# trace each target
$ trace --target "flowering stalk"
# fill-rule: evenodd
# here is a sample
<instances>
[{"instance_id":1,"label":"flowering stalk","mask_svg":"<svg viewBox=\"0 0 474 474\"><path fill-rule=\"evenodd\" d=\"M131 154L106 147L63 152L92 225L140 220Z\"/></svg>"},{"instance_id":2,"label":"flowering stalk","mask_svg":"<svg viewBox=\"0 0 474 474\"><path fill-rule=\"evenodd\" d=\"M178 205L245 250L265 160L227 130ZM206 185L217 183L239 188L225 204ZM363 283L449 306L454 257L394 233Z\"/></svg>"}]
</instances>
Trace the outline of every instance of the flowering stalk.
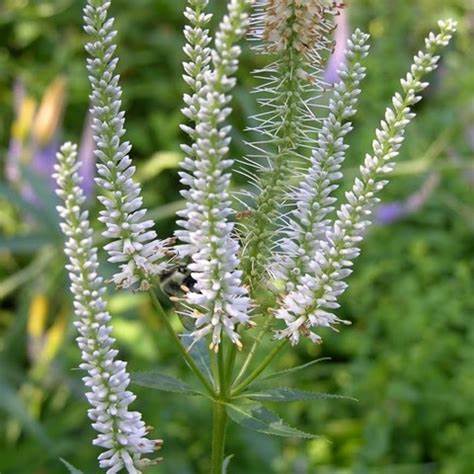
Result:
<instances>
[{"instance_id":1,"label":"flowering stalk","mask_svg":"<svg viewBox=\"0 0 474 474\"><path fill-rule=\"evenodd\" d=\"M253 117L257 125L249 129L261 137L251 144L254 153L246 159L248 164L259 171L259 177L249 176L258 193L252 215L248 222L244 258L244 269L248 282L259 282L268 269L268 261L272 251L275 222L278 218L283 199L288 189L287 185L303 149L312 143L317 121L313 111L324 87L321 78L325 59L331 44L330 33L334 26L334 16L339 8L333 1L315 0L304 2L296 0L259 0L254 18L253 35L257 41L256 50L275 59L265 69L256 71L257 78L263 78L263 83L254 91L260 95L259 104L264 111Z\"/></svg>"},{"instance_id":2,"label":"flowering stalk","mask_svg":"<svg viewBox=\"0 0 474 474\"><path fill-rule=\"evenodd\" d=\"M126 389L130 382L130 377L126 370L126 363L116 358L118 351L112 347L115 341L111 336L112 329L104 298L105 288L103 280L98 274L97 250L92 243L92 234L87 211L82 208L85 196L80 186L79 168L81 163L77 161L77 147L67 142L61 148L55 168L55 176L58 186L57 194L64 203L57 209L62 220L61 228L67 238L65 252L69 260L67 268L71 282L71 291L74 295L75 325L80 335L76 340L82 353L83 363L79 366L89 374L82 379L90 391L85 394L92 407L88 412L93 428L100 433L93 442L106 450L99 456L100 467L105 468L107 473L112 474L124 469L133 474L140 473L142 469L155 461L142 457L156 451L161 445L161 440L151 440L147 438L147 429L139 412L129 411L128 407L135 399L135 395Z\"/></svg>"},{"instance_id":3,"label":"flowering stalk","mask_svg":"<svg viewBox=\"0 0 474 474\"><path fill-rule=\"evenodd\" d=\"M183 97L185 106L182 110L183 114L190 120L191 125L182 125L182 129L187 133L192 140L196 140L197 134L194 128L199 121L200 101L204 99L204 93L205 77L208 73L211 60L211 49L209 46L211 39L209 31L206 27L213 15L204 12L208 4L208 0L189 0L184 13L190 24L184 27L184 34L186 41L183 50L189 60L183 62L183 68L185 72L183 79L190 88L191 94L185 93ZM196 157L194 148L187 145L181 145L186 156L184 160L186 169ZM184 255L191 253L191 247L182 244L179 248L181 254Z\"/></svg>"},{"instance_id":4,"label":"flowering stalk","mask_svg":"<svg viewBox=\"0 0 474 474\"><path fill-rule=\"evenodd\" d=\"M376 137L372 144L373 154L367 154L360 170L362 175L356 178L351 190L346 193L346 201L337 212L337 218L332 227L326 234L326 240L320 241L320 249L311 263L311 271L300 278L295 289L287 293L276 312L276 318L284 320L287 327L278 333L278 338L289 338L292 344L296 344L302 335L306 335L314 342L321 342L320 336L311 331L311 327L331 327L342 322L332 311L338 307L337 298L348 286L343 280L351 274L353 261L360 253L359 244L369 223L367 219L378 200L376 196L389 181L380 178L393 170L395 159L404 140L405 129L415 115L410 108L422 98L418 94L429 85L421 80L424 76L435 69L439 59L438 50L448 44L456 28L456 24L453 20L439 21L440 32L436 35L431 32L425 41L426 52L419 51L406 78L401 80L402 93L396 93L392 100L393 108L387 108L384 119L375 133Z\"/></svg>"},{"instance_id":5,"label":"flowering stalk","mask_svg":"<svg viewBox=\"0 0 474 474\"><path fill-rule=\"evenodd\" d=\"M365 75L365 69L360 62L367 56L369 47L366 43L369 36L357 29L348 42L348 48L345 55L347 64L339 73L340 80L334 87L334 91L329 103L329 114L324 120L319 134L317 144L312 153L309 168L302 177L300 187L290 194L289 201L295 204L295 208L290 214L284 229L285 236L280 245L282 252L277 254L275 275L285 283L288 291L294 289L300 275L309 271L309 263L313 260L331 222L327 217L334 209L335 198L331 195L338 187L337 181L342 177L341 168L348 146L344 141L345 136L353 129L349 119L355 115L357 102L360 91L359 86Z\"/></svg>"},{"instance_id":6,"label":"flowering stalk","mask_svg":"<svg viewBox=\"0 0 474 474\"><path fill-rule=\"evenodd\" d=\"M104 247L109 255L109 262L120 263L120 271L114 275L113 280L117 286L127 288L138 285L141 290L148 289L153 279L167 268L168 253L166 249L166 242L157 239L153 221L146 219L146 210L142 206L141 186L133 180L135 169L130 158L131 144L127 141L123 141L125 114L121 109L121 98L122 92L119 82L119 75L114 73L119 59L114 56L116 46L113 42L116 32L113 28L114 18L107 18L110 0L88 0L84 10L84 29L91 37L91 41L86 44L86 50L90 56L87 60L87 67L92 88L90 99L92 104L91 112L93 119L92 125L96 147L95 153L99 161L97 168L99 176L96 180L102 194L98 198L104 207L99 218L105 225L104 237L113 240Z\"/></svg>"},{"instance_id":7,"label":"flowering stalk","mask_svg":"<svg viewBox=\"0 0 474 474\"><path fill-rule=\"evenodd\" d=\"M177 222L181 228L176 234L192 254L192 263L188 266L196 283L192 291L186 293L186 303L191 309L186 313L194 318L196 327L193 336L197 340L208 334L212 334L210 347L217 352L221 339L221 335L224 331L232 342L240 346L240 337L235 329L235 325L249 322L249 301L246 291L241 282L241 271L237 269L239 263L237 242L232 235L233 225L228 218L232 213L229 195L230 175L227 170L233 162L225 157L228 152L230 141L230 126L223 125L231 110L229 104L231 97L229 93L237 82L233 76L237 68L241 49L235 44L244 33L248 24L247 10L252 0L231 0L228 13L222 21L216 35L215 48L212 52L212 70L205 70L203 74L204 84L197 98L198 112L190 116L195 122L194 129L185 128L193 139L192 147L183 147L188 155L182 164L181 181L187 188L181 192L187 202L186 207L179 215L182 219Z\"/></svg>"}]
</instances>

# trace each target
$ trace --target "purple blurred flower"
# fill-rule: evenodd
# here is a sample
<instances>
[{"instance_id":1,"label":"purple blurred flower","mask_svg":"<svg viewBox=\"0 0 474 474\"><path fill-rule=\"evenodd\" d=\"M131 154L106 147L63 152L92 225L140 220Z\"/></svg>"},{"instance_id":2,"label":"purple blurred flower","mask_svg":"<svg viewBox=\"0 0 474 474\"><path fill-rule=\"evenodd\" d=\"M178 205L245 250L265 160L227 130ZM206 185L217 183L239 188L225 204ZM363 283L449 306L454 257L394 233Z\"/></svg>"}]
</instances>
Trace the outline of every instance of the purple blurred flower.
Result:
<instances>
[{"instance_id":1,"label":"purple blurred flower","mask_svg":"<svg viewBox=\"0 0 474 474\"><path fill-rule=\"evenodd\" d=\"M407 214L407 210L405 207L404 203L395 201L390 203L383 204L379 206L375 214L375 218L376 222L382 225L386 225L390 224L399 220Z\"/></svg>"},{"instance_id":2,"label":"purple blurred flower","mask_svg":"<svg viewBox=\"0 0 474 474\"><path fill-rule=\"evenodd\" d=\"M420 210L426 203L438 185L440 179L438 173L432 173L418 190L403 201L396 201L380 205L375 213L375 221L380 225L389 225L403 218Z\"/></svg>"},{"instance_id":3,"label":"purple blurred flower","mask_svg":"<svg viewBox=\"0 0 474 474\"><path fill-rule=\"evenodd\" d=\"M22 176L22 166L26 165L29 169L52 185L51 189L54 189L54 182L52 178L53 168L56 161L56 154L59 150L60 144L62 116L64 111L65 85L64 79L58 77L47 89L38 108L33 99L27 96L24 85L18 79L15 83L13 92L15 119L13 126L5 168L5 173L8 180L19 187L23 196L31 202L40 205L38 198ZM95 166L94 147L90 119L87 117L82 138L80 151L82 184L86 196L91 196L94 185Z\"/></svg>"},{"instance_id":4,"label":"purple blurred flower","mask_svg":"<svg viewBox=\"0 0 474 474\"><path fill-rule=\"evenodd\" d=\"M342 68L345 64L345 53L350 33L349 30L349 25L347 9L343 8L340 13L336 18L335 43L334 50L328 62L324 77L325 81L331 84L333 84L339 81L339 75L338 70Z\"/></svg>"}]
</instances>

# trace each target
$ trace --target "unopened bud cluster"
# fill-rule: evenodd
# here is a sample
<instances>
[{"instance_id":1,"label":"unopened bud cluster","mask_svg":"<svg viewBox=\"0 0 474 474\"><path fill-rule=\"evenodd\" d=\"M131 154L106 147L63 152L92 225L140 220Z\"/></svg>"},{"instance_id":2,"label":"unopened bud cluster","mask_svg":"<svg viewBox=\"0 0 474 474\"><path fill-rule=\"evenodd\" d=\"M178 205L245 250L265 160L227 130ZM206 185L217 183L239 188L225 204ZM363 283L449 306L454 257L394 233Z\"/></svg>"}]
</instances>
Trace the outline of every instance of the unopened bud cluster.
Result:
<instances>
[{"instance_id":1,"label":"unopened bud cluster","mask_svg":"<svg viewBox=\"0 0 474 474\"><path fill-rule=\"evenodd\" d=\"M269 51L284 51L291 42L295 50L301 53L313 49L322 39L327 30L333 27L331 18L340 6L335 2L328 0L264 0L265 6L264 18L263 39L267 42Z\"/></svg>"}]
</instances>

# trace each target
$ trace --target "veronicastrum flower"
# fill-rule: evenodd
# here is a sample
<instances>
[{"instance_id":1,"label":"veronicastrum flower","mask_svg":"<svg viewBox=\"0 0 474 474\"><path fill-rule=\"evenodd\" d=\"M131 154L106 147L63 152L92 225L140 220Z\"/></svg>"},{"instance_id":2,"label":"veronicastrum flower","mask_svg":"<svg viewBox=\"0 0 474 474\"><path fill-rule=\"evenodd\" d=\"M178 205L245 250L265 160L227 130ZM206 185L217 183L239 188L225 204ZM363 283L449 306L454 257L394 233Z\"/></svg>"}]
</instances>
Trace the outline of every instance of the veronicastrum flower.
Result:
<instances>
[{"instance_id":1,"label":"veronicastrum flower","mask_svg":"<svg viewBox=\"0 0 474 474\"><path fill-rule=\"evenodd\" d=\"M57 194L63 202L58 211L62 220L61 228L67 238L64 250L70 262L66 267L69 272L71 283L71 291L74 295L75 325L80 335L77 340L84 361L79 367L89 373L82 379L90 391L85 394L92 407L88 413L94 429L100 433L93 442L106 450L99 456L100 467L110 474L126 469L130 473L136 474L153 461L142 456L155 452L161 445L161 440L151 440L147 438L147 429L139 412L129 411L128 407L135 399L135 395L126 389L130 382L130 377L126 370L126 363L116 358L118 351L113 348L114 340L111 336L110 316L107 310L104 298L105 288L103 280L98 274L97 249L93 246L92 239L93 232L90 225L87 211L82 208L85 196L80 186L79 168L81 163L77 161L77 147L67 142L58 154L58 162L55 167L55 176L58 186Z\"/></svg>"},{"instance_id":2,"label":"veronicastrum flower","mask_svg":"<svg viewBox=\"0 0 474 474\"><path fill-rule=\"evenodd\" d=\"M339 71L340 81L334 87L334 91L329 103L329 114L323 121L316 146L312 153L309 167L299 181L301 186L291 193L288 200L294 204L295 208L290 214L284 230L285 236L280 243L281 251L277 255L275 276L284 282L288 290L293 290L299 275L306 273L309 269L309 264L314 258L321 242L332 221L326 217L334 210L333 205L337 199L330 195L339 186L335 183L343 176L340 171L348 146L344 141L345 136L353 129L349 119L355 115L360 83L365 76L365 69L360 62L367 56L369 47L366 43L369 36L357 29L349 40L346 55L347 65Z\"/></svg>"},{"instance_id":3,"label":"veronicastrum flower","mask_svg":"<svg viewBox=\"0 0 474 474\"><path fill-rule=\"evenodd\" d=\"M323 0L259 0L253 20L252 35L256 43L255 51L269 56L271 63L254 74L263 82L254 90L258 95L258 104L263 111L251 118L255 124L249 130L259 138L249 144L253 153L246 158L246 165L255 169L257 174L243 171L257 190L249 194L255 205L249 207L252 216L245 222L247 232L243 262L246 277L252 282L260 281L268 270L278 216L294 171L305 157L305 148L313 147L318 121L314 111L325 86L321 79L325 62L330 53L331 33L338 8L334 3Z\"/></svg>"},{"instance_id":4,"label":"veronicastrum flower","mask_svg":"<svg viewBox=\"0 0 474 474\"><path fill-rule=\"evenodd\" d=\"M114 56L116 47L114 40L116 32L113 28L114 18L107 18L110 1L104 0L88 0L84 13L85 30L92 38L86 46L86 50L90 56L87 61L87 67L92 88L91 100L92 106L91 112L93 119L92 125L96 147L95 153L100 163L96 166L99 176L96 180L101 192L99 199L104 206L99 219L107 226L102 235L113 241L104 247L109 255L109 261L120 264L120 271L114 277L114 282L120 287L126 288L138 285L141 290L148 289L152 280L167 268L168 252L166 248L167 242L158 240L153 228L154 224L152 220L146 219L146 211L143 207L140 185L133 180L135 169L129 156L131 149L130 143L122 140L125 130L124 126L125 114L121 109L121 98L122 92L119 82L119 75L114 73L119 60Z\"/></svg>"},{"instance_id":5,"label":"veronicastrum flower","mask_svg":"<svg viewBox=\"0 0 474 474\"><path fill-rule=\"evenodd\" d=\"M197 138L195 127L199 120L200 100L205 100L205 76L209 71L209 67L211 60L211 49L209 46L211 39L209 31L206 27L213 16L205 11L208 4L208 0L189 0L186 8L184 14L190 24L185 26L184 31L186 43L183 49L188 59L182 63L185 73L183 76L184 80L191 90L191 94L185 93L183 99L186 106L182 110L183 114L190 120L191 125L182 125L183 130L189 135L193 141ZM186 145L181 146L186 154L185 162L195 158L194 149ZM181 254L188 254L192 249L183 245L179 247Z\"/></svg>"},{"instance_id":6,"label":"veronicastrum flower","mask_svg":"<svg viewBox=\"0 0 474 474\"><path fill-rule=\"evenodd\" d=\"M215 48L212 52L212 68L207 69L205 62L201 65L203 86L187 104L189 109L188 117L195 122L194 129L184 127L193 140L192 147L183 147L187 155L182 164L181 181L187 188L182 193L187 202L178 222L181 228L175 235L185 244L185 253L192 253L192 262L189 266L196 283L192 291L186 293L186 303L190 309L188 314L195 319L196 330L192 333L196 341L207 334L212 334L210 346L214 351L218 349L223 331L236 344L240 346L240 338L235 325L249 322L249 299L241 281L241 271L237 270L239 264L238 253L238 244L232 234L234 224L228 220L232 212L229 194L230 176L228 169L234 162L226 157L230 142L230 126L223 125L231 110L229 106L231 98L230 93L236 81L233 75L237 69L241 48L234 43L244 34L248 24L247 10L252 2L248 0L231 0L228 13L221 22L215 41ZM196 112L193 111L193 100L197 101ZM208 39L203 39L203 44L207 43Z\"/></svg>"},{"instance_id":7,"label":"veronicastrum flower","mask_svg":"<svg viewBox=\"0 0 474 474\"><path fill-rule=\"evenodd\" d=\"M426 40L426 51L417 54L406 78L401 80L402 93L396 93L392 100L393 107L386 110L385 116L375 134L376 138L373 142L373 155L367 154L360 168L361 176L355 179L352 189L346 193L346 201L337 212L337 219L320 244L320 248L311 264L311 271L301 276L295 289L287 293L276 312L276 318L284 321L287 327L278 333L278 338L289 338L292 344L296 344L302 335L308 335L313 342L320 342L322 338L310 329L314 327L331 327L342 322L333 312L338 306L337 299L347 286L344 280L352 272L351 268L353 261L360 253L359 244L369 223L368 218L378 200L376 196L388 182L380 177L392 171L396 157L403 142L406 128L415 115L410 108L422 98L418 94L429 85L422 81L423 76L435 69L439 59L438 50L448 44L456 28L456 23L451 20L439 22L440 34L430 33Z\"/></svg>"}]
</instances>

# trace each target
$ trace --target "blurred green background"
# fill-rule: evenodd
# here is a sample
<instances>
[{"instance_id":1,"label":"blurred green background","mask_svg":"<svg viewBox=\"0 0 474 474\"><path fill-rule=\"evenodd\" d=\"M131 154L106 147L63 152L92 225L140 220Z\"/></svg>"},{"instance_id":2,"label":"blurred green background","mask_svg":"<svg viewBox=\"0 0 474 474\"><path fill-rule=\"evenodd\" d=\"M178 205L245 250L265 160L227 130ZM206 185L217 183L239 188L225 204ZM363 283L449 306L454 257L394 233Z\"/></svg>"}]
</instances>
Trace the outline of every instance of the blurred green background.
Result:
<instances>
[{"instance_id":1,"label":"blurred green background","mask_svg":"<svg viewBox=\"0 0 474 474\"><path fill-rule=\"evenodd\" d=\"M458 33L417 110L417 120L410 128L397 171L383 197L390 205L367 237L340 314L354 323L339 334L325 333L322 347L303 344L281 356L276 365L281 369L323 357L331 357L285 382L303 388L353 396L359 401L323 401L274 407L289 423L322 436L308 442L271 438L232 426L227 451L236 455L230 466L230 473L295 473L473 474L474 466L474 8L472 0L352 0L349 5L350 25L360 27L372 34L372 51L347 165L349 178L371 144L374 128L411 59L438 18L452 16L460 21ZM51 183L32 171L33 154L45 153L61 139L80 140L88 105L88 82L85 74L80 0L2 0L0 4L0 367L0 473L65 473L60 456L87 473L98 472L95 449L89 444L94 435L87 420L78 365L79 353L75 346L71 310ZM180 206L176 173L179 154L181 112L182 0L114 0L112 9L117 18L120 64L130 138L147 202L164 237L173 232L173 213ZM136 404L158 435L165 438L164 463L150 472L187 474L208 472L210 410L201 400L135 388L140 397ZM120 293L110 297L116 336L131 370L158 368L184 378L189 377L154 315L146 296ZM234 105L234 155L242 154L246 117L255 110L254 97L248 92L254 81L250 72L261 60L245 50ZM399 219L384 218L384 214L409 202L418 204ZM8 172L9 158L19 145L23 145L17 162ZM225 2L215 0L210 2L220 18ZM64 98L64 117L57 113Z\"/></svg>"}]
</instances>

